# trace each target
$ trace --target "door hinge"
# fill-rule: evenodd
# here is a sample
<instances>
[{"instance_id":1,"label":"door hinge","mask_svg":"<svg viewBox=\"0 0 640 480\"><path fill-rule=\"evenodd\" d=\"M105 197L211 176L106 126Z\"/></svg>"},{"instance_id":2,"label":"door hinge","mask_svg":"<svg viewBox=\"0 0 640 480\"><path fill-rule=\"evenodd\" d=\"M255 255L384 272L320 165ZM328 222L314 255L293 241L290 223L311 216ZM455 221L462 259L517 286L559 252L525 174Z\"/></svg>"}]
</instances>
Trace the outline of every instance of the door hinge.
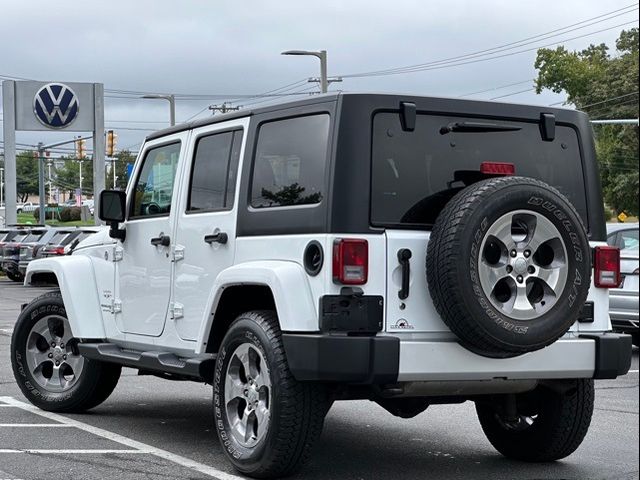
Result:
<instances>
[{"instance_id":1,"label":"door hinge","mask_svg":"<svg viewBox=\"0 0 640 480\"><path fill-rule=\"evenodd\" d=\"M124 250L120 247L115 247L113 257L113 261L116 262L122 261L124 254Z\"/></svg>"},{"instance_id":2,"label":"door hinge","mask_svg":"<svg viewBox=\"0 0 640 480\"><path fill-rule=\"evenodd\" d=\"M175 319L182 318L184 315L184 305L176 302L172 302L171 304L170 302L170 315L171 319Z\"/></svg>"},{"instance_id":3,"label":"door hinge","mask_svg":"<svg viewBox=\"0 0 640 480\"><path fill-rule=\"evenodd\" d=\"M172 248L172 260L173 262L177 262L184 259L184 256L185 248L183 245L175 244Z\"/></svg>"},{"instance_id":4,"label":"door hinge","mask_svg":"<svg viewBox=\"0 0 640 480\"><path fill-rule=\"evenodd\" d=\"M118 299L113 299L111 303L110 313L114 314L121 313L122 309L122 302Z\"/></svg>"}]
</instances>

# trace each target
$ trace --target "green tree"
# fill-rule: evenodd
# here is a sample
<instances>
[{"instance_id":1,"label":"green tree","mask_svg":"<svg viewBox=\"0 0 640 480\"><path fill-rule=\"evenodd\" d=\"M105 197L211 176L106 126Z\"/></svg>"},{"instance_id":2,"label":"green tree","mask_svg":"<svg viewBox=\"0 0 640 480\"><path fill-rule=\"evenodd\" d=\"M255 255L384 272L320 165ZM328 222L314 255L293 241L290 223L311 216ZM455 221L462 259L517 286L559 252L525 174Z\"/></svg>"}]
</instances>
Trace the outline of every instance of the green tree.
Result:
<instances>
[{"instance_id":1,"label":"green tree","mask_svg":"<svg viewBox=\"0 0 640 480\"><path fill-rule=\"evenodd\" d=\"M59 160L64 161L63 166L55 168L55 176L53 180L53 185L72 196L75 195L75 191L80 185L80 162L77 158L62 156ZM82 158L82 191L83 195L89 195L93 194L93 162L87 158Z\"/></svg>"},{"instance_id":2,"label":"green tree","mask_svg":"<svg viewBox=\"0 0 640 480\"><path fill-rule=\"evenodd\" d=\"M16 157L16 162L17 194L19 202L25 202L29 195L36 195L39 193L38 174L38 165L37 152L33 151L25 151L17 154Z\"/></svg>"},{"instance_id":3,"label":"green tree","mask_svg":"<svg viewBox=\"0 0 640 480\"><path fill-rule=\"evenodd\" d=\"M538 50L535 66L538 71L536 86L537 94L546 88L556 93L566 92L568 104L572 104L589 114L592 119L638 118L639 30L635 28L627 31L622 31L616 42L616 54L611 55L606 44L592 45L581 51L569 51L562 47ZM608 206L617 212L625 211L636 216L639 212L638 200L639 188L638 161L639 150L638 125L594 125L597 151L605 200Z\"/></svg>"}]
</instances>

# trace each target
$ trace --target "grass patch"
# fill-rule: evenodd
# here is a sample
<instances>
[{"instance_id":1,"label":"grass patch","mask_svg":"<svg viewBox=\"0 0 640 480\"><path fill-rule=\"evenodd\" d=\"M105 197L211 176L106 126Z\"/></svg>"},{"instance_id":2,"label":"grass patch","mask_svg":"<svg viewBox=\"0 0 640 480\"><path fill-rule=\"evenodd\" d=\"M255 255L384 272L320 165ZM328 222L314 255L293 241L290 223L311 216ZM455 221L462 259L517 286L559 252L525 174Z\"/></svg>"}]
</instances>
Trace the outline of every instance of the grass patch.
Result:
<instances>
[{"instance_id":1,"label":"grass patch","mask_svg":"<svg viewBox=\"0 0 640 480\"><path fill-rule=\"evenodd\" d=\"M45 222L47 225L56 226L89 226L94 225L93 219L85 222L81 221L62 222L58 221L60 220L47 218ZM32 212L25 212L17 215L17 223L22 224L37 224L39 223L34 216Z\"/></svg>"}]
</instances>

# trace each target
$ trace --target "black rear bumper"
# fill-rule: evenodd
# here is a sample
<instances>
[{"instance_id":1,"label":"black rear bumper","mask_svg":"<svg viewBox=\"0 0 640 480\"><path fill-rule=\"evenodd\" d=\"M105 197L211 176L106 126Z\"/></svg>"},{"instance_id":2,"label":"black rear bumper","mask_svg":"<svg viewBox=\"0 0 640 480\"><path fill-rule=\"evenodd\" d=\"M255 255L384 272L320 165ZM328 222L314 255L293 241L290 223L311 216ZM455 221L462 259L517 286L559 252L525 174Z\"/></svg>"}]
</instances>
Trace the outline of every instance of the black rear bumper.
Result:
<instances>
[{"instance_id":1,"label":"black rear bumper","mask_svg":"<svg viewBox=\"0 0 640 480\"><path fill-rule=\"evenodd\" d=\"M595 333L593 334L581 334L579 338L594 339L596 351L595 367L593 379L613 379L619 376L627 374L631 366L632 352L632 337L626 334L608 333Z\"/></svg>"},{"instance_id":2,"label":"black rear bumper","mask_svg":"<svg viewBox=\"0 0 640 480\"><path fill-rule=\"evenodd\" d=\"M283 333L283 342L290 369L296 379L302 381L337 382L356 384L383 384L396 382L398 377L400 352L400 340L395 337L332 335L322 334L295 334Z\"/></svg>"},{"instance_id":3,"label":"black rear bumper","mask_svg":"<svg viewBox=\"0 0 640 480\"><path fill-rule=\"evenodd\" d=\"M389 384L397 382L399 370L400 352L400 341L398 337L380 336L352 336L344 335L283 333L283 341L289 367L295 378L300 381L335 382L354 384ZM628 372L631 364L632 352L632 339L630 335L611 333L580 334L581 338L593 340L595 351L594 379L613 379ZM468 365L471 370L474 365Z\"/></svg>"}]
</instances>

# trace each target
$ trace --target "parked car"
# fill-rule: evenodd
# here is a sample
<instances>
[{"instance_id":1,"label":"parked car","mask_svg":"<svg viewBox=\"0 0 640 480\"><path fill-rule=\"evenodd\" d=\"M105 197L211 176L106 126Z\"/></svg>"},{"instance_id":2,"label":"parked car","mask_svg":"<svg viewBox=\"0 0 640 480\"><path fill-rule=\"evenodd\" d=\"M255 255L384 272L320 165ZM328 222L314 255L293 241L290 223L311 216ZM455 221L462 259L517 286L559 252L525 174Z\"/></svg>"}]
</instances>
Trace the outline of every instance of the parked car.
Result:
<instances>
[{"instance_id":1,"label":"parked car","mask_svg":"<svg viewBox=\"0 0 640 480\"><path fill-rule=\"evenodd\" d=\"M29 234L31 230L30 226L15 225L4 230L4 239L0 241L0 269L6 274L8 278L14 281L23 281L18 269L19 245Z\"/></svg>"},{"instance_id":2,"label":"parked car","mask_svg":"<svg viewBox=\"0 0 640 480\"><path fill-rule=\"evenodd\" d=\"M33 250L43 238L45 242L50 239L52 234L51 229L45 226L45 227L26 228L4 245L3 250L2 267L10 279L17 282L22 282L24 279L24 273L20 271L20 265L21 255L25 257L32 254Z\"/></svg>"},{"instance_id":3,"label":"parked car","mask_svg":"<svg viewBox=\"0 0 640 480\"><path fill-rule=\"evenodd\" d=\"M594 379L612 379L629 372L632 354L631 336L612 332L605 307L619 276L619 248L608 246L591 124L586 114L569 109L401 95L332 94L213 117L150 134L145 140L126 191L102 191L99 212L110 227L86 239L68 256L35 260L28 265L25 285L53 282L61 291L36 298L19 313L10 348L15 381L29 402L45 410L68 412L93 408L112 394L124 365L168 379L212 383L212 420L225 456L240 473L259 478L280 478L300 469L320 435L326 413L334 400L371 399L392 415L410 419L434 404L472 402L487 439L506 457L529 462L551 462L573 454L587 435L594 407Z\"/></svg>"},{"instance_id":4,"label":"parked car","mask_svg":"<svg viewBox=\"0 0 640 480\"><path fill-rule=\"evenodd\" d=\"M94 215L94 200L92 199L87 199L89 200L85 200L82 202L82 206L85 206L89 208L89 211L91 215Z\"/></svg>"},{"instance_id":5,"label":"parked car","mask_svg":"<svg viewBox=\"0 0 640 480\"><path fill-rule=\"evenodd\" d=\"M639 247L640 243L638 223L628 224L607 224L608 235L607 242L611 245L619 247L621 252L621 287L610 290L610 301L609 312L614 330L632 335L634 345L640 346L640 313L640 283L639 279L640 265Z\"/></svg>"},{"instance_id":6,"label":"parked car","mask_svg":"<svg viewBox=\"0 0 640 480\"><path fill-rule=\"evenodd\" d=\"M19 258L18 269L21 277L23 278L29 263L35 258L36 258L40 250L54 237L57 232L57 228L49 228L43 231L41 230L32 230L31 234L20 243ZM39 237L37 235L41 233Z\"/></svg>"},{"instance_id":7,"label":"parked car","mask_svg":"<svg viewBox=\"0 0 640 480\"><path fill-rule=\"evenodd\" d=\"M27 203L22 203L17 205L17 212L18 214L23 213L34 212L39 206L39 204L32 202L25 202Z\"/></svg>"},{"instance_id":8,"label":"parked car","mask_svg":"<svg viewBox=\"0 0 640 480\"><path fill-rule=\"evenodd\" d=\"M75 229L58 229L53 237L48 242L48 243L38 250L36 258L45 258L70 254L79 243L90 236L96 233L99 229L81 228Z\"/></svg>"}]
</instances>

